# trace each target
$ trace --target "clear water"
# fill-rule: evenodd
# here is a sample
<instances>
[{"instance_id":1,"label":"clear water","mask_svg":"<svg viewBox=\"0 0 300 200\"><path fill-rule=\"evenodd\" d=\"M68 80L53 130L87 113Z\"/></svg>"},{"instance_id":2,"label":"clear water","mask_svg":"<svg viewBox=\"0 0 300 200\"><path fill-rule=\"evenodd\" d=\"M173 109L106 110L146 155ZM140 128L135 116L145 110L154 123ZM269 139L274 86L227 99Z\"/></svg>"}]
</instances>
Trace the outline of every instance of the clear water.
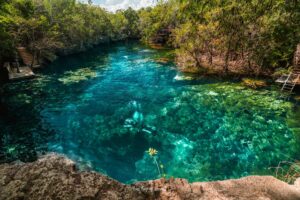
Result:
<instances>
[{"instance_id":1,"label":"clear water","mask_svg":"<svg viewBox=\"0 0 300 200\"><path fill-rule=\"evenodd\" d=\"M157 178L162 175L187 178L191 181L202 181L233 178L254 174L273 174L269 167L277 166L279 161L299 159L299 148L297 144L297 135L299 115L291 115L297 108L296 104L281 99L277 89L252 90L234 82L202 78L196 81L180 75L176 70L173 63L159 63L156 59L167 54L167 51L150 49L137 43L131 43L97 47L88 52L61 58L46 68L38 71L39 78L7 84L2 88L0 118L0 162L10 162L15 160L33 161L41 154L52 152L62 153L77 162L80 169L99 171L125 183ZM152 158L146 151L152 147L159 152Z\"/></svg>"}]
</instances>

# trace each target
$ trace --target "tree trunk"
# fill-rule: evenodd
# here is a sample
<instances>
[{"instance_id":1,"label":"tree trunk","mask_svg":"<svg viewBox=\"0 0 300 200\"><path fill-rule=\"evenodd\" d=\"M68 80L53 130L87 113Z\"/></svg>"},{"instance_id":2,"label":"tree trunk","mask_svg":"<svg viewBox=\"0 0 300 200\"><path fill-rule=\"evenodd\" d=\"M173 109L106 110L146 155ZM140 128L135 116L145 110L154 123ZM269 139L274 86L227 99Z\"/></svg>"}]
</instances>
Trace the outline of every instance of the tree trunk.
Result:
<instances>
[{"instance_id":1,"label":"tree trunk","mask_svg":"<svg viewBox=\"0 0 300 200\"><path fill-rule=\"evenodd\" d=\"M17 71L17 73L20 73L20 69L19 62L18 52L16 52L15 55L15 60Z\"/></svg>"},{"instance_id":2,"label":"tree trunk","mask_svg":"<svg viewBox=\"0 0 300 200\"><path fill-rule=\"evenodd\" d=\"M30 67L33 68L35 59L36 59L36 51L33 51L33 55L31 65Z\"/></svg>"},{"instance_id":3,"label":"tree trunk","mask_svg":"<svg viewBox=\"0 0 300 200\"><path fill-rule=\"evenodd\" d=\"M81 39L80 44L80 50L84 49L83 48L83 41Z\"/></svg>"},{"instance_id":4,"label":"tree trunk","mask_svg":"<svg viewBox=\"0 0 300 200\"><path fill-rule=\"evenodd\" d=\"M196 62L196 66L197 68L201 68L201 60L200 60L198 55L197 50L191 51L187 49L186 50L194 60Z\"/></svg>"},{"instance_id":5,"label":"tree trunk","mask_svg":"<svg viewBox=\"0 0 300 200\"><path fill-rule=\"evenodd\" d=\"M196 63L197 68L201 68L201 56L200 58L201 53L199 53L199 50L196 50L195 52L195 56L194 56Z\"/></svg>"},{"instance_id":6,"label":"tree trunk","mask_svg":"<svg viewBox=\"0 0 300 200\"><path fill-rule=\"evenodd\" d=\"M196 64L197 68L201 68L201 62L197 57L196 59Z\"/></svg>"},{"instance_id":7,"label":"tree trunk","mask_svg":"<svg viewBox=\"0 0 300 200\"><path fill-rule=\"evenodd\" d=\"M224 72L227 76L229 69L228 71L229 63L229 59L230 55L231 45L232 36L230 36L229 39L227 48L225 56L224 68Z\"/></svg>"},{"instance_id":8,"label":"tree trunk","mask_svg":"<svg viewBox=\"0 0 300 200\"><path fill-rule=\"evenodd\" d=\"M210 52L209 59L209 64L212 65L213 65L213 57L211 53Z\"/></svg>"},{"instance_id":9,"label":"tree trunk","mask_svg":"<svg viewBox=\"0 0 300 200\"><path fill-rule=\"evenodd\" d=\"M249 74L251 74L253 70L252 71L252 67L250 59L248 57L247 61L248 65L248 70L247 70Z\"/></svg>"},{"instance_id":10,"label":"tree trunk","mask_svg":"<svg viewBox=\"0 0 300 200\"><path fill-rule=\"evenodd\" d=\"M213 53L212 48L209 48L209 64L212 65L213 63Z\"/></svg>"},{"instance_id":11,"label":"tree trunk","mask_svg":"<svg viewBox=\"0 0 300 200\"><path fill-rule=\"evenodd\" d=\"M229 47L226 52L224 65L223 70L224 68L224 73L227 74L228 74L228 70L229 60L229 56L230 52Z\"/></svg>"}]
</instances>

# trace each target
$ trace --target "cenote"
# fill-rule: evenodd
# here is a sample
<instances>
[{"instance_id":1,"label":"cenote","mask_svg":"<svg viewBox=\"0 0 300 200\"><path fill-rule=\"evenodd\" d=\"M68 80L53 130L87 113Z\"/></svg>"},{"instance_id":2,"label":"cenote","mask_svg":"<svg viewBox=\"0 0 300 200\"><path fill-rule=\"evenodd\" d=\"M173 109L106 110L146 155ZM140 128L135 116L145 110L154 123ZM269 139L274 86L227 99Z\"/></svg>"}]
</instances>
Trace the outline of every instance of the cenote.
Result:
<instances>
[{"instance_id":1,"label":"cenote","mask_svg":"<svg viewBox=\"0 0 300 200\"><path fill-rule=\"evenodd\" d=\"M38 77L34 79L9 83L3 86L1 97L0 132L0 159L1 163L16 161L30 162L35 160L41 155L51 152L63 154L77 162L79 170L92 170L100 172L125 183L158 178L162 175L185 178L191 181L205 181L235 178L255 174L274 174L270 168L277 166L280 161L299 159L299 148L297 138L299 111L295 103L281 98L277 88L252 90L236 82L203 78L196 80L181 80L182 77L172 62L163 63L156 60L161 57L169 56L168 50L155 50L134 42L100 46L83 53L62 57L50 65L37 71ZM157 153L154 158L147 152L149 148L157 149Z\"/></svg>"}]
</instances>

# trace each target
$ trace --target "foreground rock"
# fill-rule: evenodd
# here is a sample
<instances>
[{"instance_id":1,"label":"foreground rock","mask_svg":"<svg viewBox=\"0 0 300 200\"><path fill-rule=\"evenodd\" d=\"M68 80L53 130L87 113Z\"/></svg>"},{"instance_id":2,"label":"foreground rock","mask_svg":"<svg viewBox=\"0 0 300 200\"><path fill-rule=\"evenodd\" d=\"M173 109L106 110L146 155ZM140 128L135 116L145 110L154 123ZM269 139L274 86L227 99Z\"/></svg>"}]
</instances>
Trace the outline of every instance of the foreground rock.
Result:
<instances>
[{"instance_id":1,"label":"foreground rock","mask_svg":"<svg viewBox=\"0 0 300 200\"><path fill-rule=\"evenodd\" d=\"M202 182L189 184L186 180L182 179L158 180L141 182L131 185L125 185L100 174L92 172L80 172L76 171L74 162L61 156L50 154L33 163L19 164L6 164L0 165L0 199L83 199L138 199L170 199L174 200L185 199L191 200L192 199L230 199L265 200L270 199L274 200L278 199L289 200L293 200L300 199L300 180L296 181L295 185L289 185L270 176L253 176L235 180L231 180L212 182Z\"/></svg>"}]
</instances>

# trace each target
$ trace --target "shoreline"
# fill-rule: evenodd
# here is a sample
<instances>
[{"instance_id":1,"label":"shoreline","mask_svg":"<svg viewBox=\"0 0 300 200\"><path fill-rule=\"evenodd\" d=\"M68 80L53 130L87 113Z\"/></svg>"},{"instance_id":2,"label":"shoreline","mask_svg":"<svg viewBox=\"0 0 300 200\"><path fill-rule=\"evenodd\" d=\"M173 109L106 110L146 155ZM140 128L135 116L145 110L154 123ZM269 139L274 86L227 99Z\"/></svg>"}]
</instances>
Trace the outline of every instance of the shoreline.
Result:
<instances>
[{"instance_id":1,"label":"shoreline","mask_svg":"<svg viewBox=\"0 0 300 200\"><path fill-rule=\"evenodd\" d=\"M187 180L179 178L161 179L138 182L128 185L119 182L99 173L91 171L78 171L74 162L64 156L52 153L41 157L36 162L28 163L0 164L0 182L1 186L0 195L0 199L14 199L18 198L33 199L40 199L44 198L55 199L80 199L84 198L95 199L157 199L208 199L245 199L254 200L262 198L267 199L289 200L300 199L300 179L298 179L292 184L288 184L279 180L272 176L250 176L237 179L231 179L220 181L189 183Z\"/></svg>"}]
</instances>

